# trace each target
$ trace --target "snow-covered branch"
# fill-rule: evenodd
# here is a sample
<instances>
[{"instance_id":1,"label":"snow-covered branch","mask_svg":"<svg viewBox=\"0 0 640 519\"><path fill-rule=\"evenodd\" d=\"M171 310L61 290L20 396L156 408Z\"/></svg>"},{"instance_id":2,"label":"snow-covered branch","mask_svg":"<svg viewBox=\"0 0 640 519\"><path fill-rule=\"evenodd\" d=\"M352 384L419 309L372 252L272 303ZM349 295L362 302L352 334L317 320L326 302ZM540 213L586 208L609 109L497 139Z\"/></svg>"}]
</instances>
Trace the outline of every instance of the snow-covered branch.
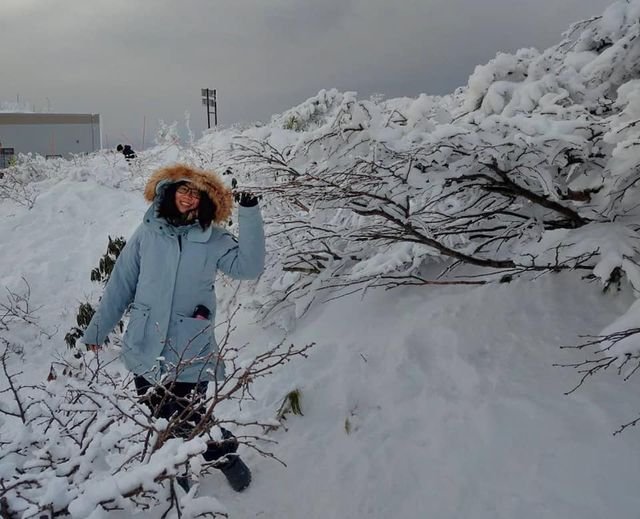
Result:
<instances>
[{"instance_id":1,"label":"snow-covered branch","mask_svg":"<svg viewBox=\"0 0 640 519\"><path fill-rule=\"evenodd\" d=\"M0 455L0 495L3 517L28 517L47 512L54 516L70 514L76 517L88 517L98 508L134 513L155 511L166 517L172 514L183 517L226 517L225 507L213 497L195 497L194 491L185 495L176 485L177 476L197 479L217 466L218 460L205 462L200 456L214 445L222 446L225 440L216 436L217 426L232 424L241 430L255 427L265 430L273 426L273 420L233 419L219 414L221 403L251 398L251 385L256 379L270 375L276 369L296 357L305 356L311 345L297 347L281 343L251 357L245 354L246 345L231 347L231 338L234 313L225 324L226 330L220 344L219 360L230 366L226 377L212 384L207 395L194 391L186 398L183 408L167 417L157 415L164 401L172 395L172 386L162 379L151 386L145 397L139 398L129 376L123 377L118 369L113 369L117 347L110 347L96 354L72 349L52 364L47 381L33 383L17 368L20 348L14 348L8 337L2 336L3 349L0 355L0 365L5 383L1 388L0 425L2 451ZM238 435L237 441L265 456L276 458L262 444L269 441L259 434ZM27 298L21 298L18 313L9 325L34 325ZM189 364L181 360L173 367L178 373ZM185 422L192 425L185 431ZM148 398L160 399L151 403Z\"/></svg>"}]
</instances>

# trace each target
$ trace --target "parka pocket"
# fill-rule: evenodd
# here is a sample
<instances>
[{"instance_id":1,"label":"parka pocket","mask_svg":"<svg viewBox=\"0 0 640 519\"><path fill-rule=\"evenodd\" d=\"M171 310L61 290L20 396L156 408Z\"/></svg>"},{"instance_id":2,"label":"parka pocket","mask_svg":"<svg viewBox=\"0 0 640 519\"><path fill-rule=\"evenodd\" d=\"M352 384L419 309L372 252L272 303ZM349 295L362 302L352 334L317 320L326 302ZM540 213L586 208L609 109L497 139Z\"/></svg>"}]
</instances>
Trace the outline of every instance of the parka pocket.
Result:
<instances>
[{"instance_id":1,"label":"parka pocket","mask_svg":"<svg viewBox=\"0 0 640 519\"><path fill-rule=\"evenodd\" d=\"M206 357L210 352L212 330L211 321L206 319L198 319L179 314L177 314L176 333L176 344L175 344L177 356L184 361L187 361L197 357Z\"/></svg>"},{"instance_id":2,"label":"parka pocket","mask_svg":"<svg viewBox=\"0 0 640 519\"><path fill-rule=\"evenodd\" d=\"M130 349L138 349L143 347L146 333L146 327L150 311L149 306L141 303L132 303L129 308L130 316L126 331L123 338L124 347Z\"/></svg>"}]
</instances>

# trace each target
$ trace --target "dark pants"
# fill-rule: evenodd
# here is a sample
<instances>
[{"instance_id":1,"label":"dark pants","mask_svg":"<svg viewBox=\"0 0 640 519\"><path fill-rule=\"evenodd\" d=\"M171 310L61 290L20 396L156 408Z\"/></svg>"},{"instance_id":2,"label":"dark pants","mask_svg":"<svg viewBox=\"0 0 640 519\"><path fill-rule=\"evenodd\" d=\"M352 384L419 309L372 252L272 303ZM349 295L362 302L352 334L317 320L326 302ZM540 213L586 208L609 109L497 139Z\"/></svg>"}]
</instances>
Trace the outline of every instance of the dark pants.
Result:
<instances>
[{"instance_id":1,"label":"dark pants","mask_svg":"<svg viewBox=\"0 0 640 519\"><path fill-rule=\"evenodd\" d=\"M164 418L169 420L177 416L179 421L174 430L174 437L186 438L201 421L206 411L203 405L198 404L198 400L204 400L207 388L208 382L191 383L183 382L171 382L163 386L155 386L142 376L135 376L134 381L139 398L151 411L156 418ZM207 450L203 455L207 461L212 461L237 450L238 443L233 434L225 428L220 427L223 439L221 442L209 441Z\"/></svg>"}]
</instances>

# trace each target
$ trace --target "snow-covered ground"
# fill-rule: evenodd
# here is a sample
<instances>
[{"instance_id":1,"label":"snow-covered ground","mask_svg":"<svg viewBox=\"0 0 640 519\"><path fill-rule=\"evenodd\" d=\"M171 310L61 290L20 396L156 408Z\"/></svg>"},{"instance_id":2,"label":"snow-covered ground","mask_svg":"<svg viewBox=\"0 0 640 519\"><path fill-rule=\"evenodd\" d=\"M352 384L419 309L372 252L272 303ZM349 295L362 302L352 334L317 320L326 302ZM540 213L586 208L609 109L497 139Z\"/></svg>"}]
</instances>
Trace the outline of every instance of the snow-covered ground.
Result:
<instances>
[{"instance_id":1,"label":"snow-covered ground","mask_svg":"<svg viewBox=\"0 0 640 519\"><path fill-rule=\"evenodd\" d=\"M560 44L541 52L531 48L501 55L475 70L467 86L448 96L359 100L356 93L326 90L264 124L217 130L184 147L177 142L176 125L163 125L156 148L143 152L129 165L121 155L106 151L65 161L23 156L0 180L0 289L0 304L28 287L38 326L0 328L0 335L23 348L22 356L10 357L8 372L22 371L21 381L34 385L46 380L51 362L67 352L64 335L74 324L78 304L99 299L100 286L88 280L111 236L131 236L146 208L141 191L147 177L158 167L180 161L225 172L224 181L262 193L267 235L267 269L257 283L243 282L236 298L236 284L220 279L218 318L223 320L242 302L231 344L250 344L241 354L250 357L283 340L300 346L315 342L308 359L296 359L253 385L254 401L226 402L215 412L240 421L273 422L287 393L300 390L303 416L290 414L265 445L285 466L242 445L241 453L255 475L251 487L237 495L218 472L200 481L199 495L216 497L234 518L501 519L637 518L640 514L638 449L640 437L631 426L615 437L612 432L639 416L638 375L624 382L640 357L640 208L639 200L640 0L617 1L601 16L574 25ZM568 395L580 379L577 370L553 365L579 363L596 353L559 347L585 342L584 336L627 331L628 337L606 353L630 362L619 377L614 364ZM437 280L454 257L482 267L488 281L509 273L510 282L481 285L426 285L383 290L386 277ZM97 479L87 499L83 489L49 488L32 507L75 501L74 517L125 519L130 513L90 511L103 480ZM12 418L0 414L0 432L27 443L32 432L18 428ZM107 469L105 491L124 492ZM43 479L64 486L71 475L49 474ZM2 410L11 409L10 390L0 393ZM15 469L15 461L0 462L0 476ZM444 276L477 275L460 269ZM106 357L117 357L117 346L108 347ZM160 513L141 512L140 517L160 517ZM0 392L8 385L0 374Z\"/></svg>"},{"instance_id":2,"label":"snow-covered ground","mask_svg":"<svg viewBox=\"0 0 640 519\"><path fill-rule=\"evenodd\" d=\"M304 417L294 417L275 451L289 466L285 468L250 457L257 475L249 499L226 492L222 498L236 517L445 518L569 518L636 517L640 499L634 489L640 472L633 453L640 443L634 430L614 439L611 434L615 423L637 413L637 402L628 396L638 388L600 381L569 397L563 395L574 380L571 373L550 365L568 359L556 345L575 341L575 331L592 332L624 308L624 296L603 296L597 286L582 285L576 275L567 275L532 283L526 282L470 289L415 289L370 293L362 300L356 295L330 303L302 320L293 341L318 341L318 348L311 358L264 388L264 404L276 405L277 388L294 384L302 389Z\"/></svg>"},{"instance_id":3,"label":"snow-covered ground","mask_svg":"<svg viewBox=\"0 0 640 519\"><path fill-rule=\"evenodd\" d=\"M540 279L477 287L434 287L368 291L365 296L356 294L316 306L302 318L288 340L298 344L315 341L317 345L307 360L297 361L258 384L254 392L259 399L241 412L273 417L287 391L300 388L304 416L289 416L284 428L271 434L279 443L271 449L288 467L246 451L245 458L255 474L252 486L242 494L233 493L219 473L202 482L200 493L214 495L238 518L461 518L637 518L640 501L637 488L640 472L634 453L640 448L640 437L633 429L613 438L613 429L637 414L637 381L623 382L617 377L595 379L571 396L562 395L577 381L572 371L551 366L577 358L557 346L576 342L578 333L595 333L625 311L632 299L627 292L603 294L600 285L584 283L577 273L565 273ZM34 383L43 379L56 352L64 351L63 335L71 326L78 303L95 289L87 275L103 252L108 235L129 235L138 223L145 208L140 191L97 183L93 178L46 180L32 210L9 203L0 204L0 285L19 288L22 276L29 282L42 327L58 333L25 351L22 367ZM246 312L234 340L250 340L256 349L281 335L280 329L261 329ZM239 412L229 405L230 416Z\"/></svg>"}]
</instances>

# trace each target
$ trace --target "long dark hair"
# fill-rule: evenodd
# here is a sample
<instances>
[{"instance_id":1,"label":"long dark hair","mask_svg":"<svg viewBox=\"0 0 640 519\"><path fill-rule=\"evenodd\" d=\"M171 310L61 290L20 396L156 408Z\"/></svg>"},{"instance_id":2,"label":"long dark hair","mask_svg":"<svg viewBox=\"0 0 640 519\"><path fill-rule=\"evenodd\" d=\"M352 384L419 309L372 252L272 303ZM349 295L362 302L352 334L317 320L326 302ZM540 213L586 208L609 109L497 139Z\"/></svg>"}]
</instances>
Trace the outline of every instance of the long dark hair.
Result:
<instances>
[{"instance_id":1,"label":"long dark hair","mask_svg":"<svg viewBox=\"0 0 640 519\"><path fill-rule=\"evenodd\" d=\"M180 222L184 220L184 216L178 209L175 202L175 197L177 189L182 185L188 184L186 181L173 183L166 187L162 195L158 208L158 216L164 218L170 223ZM200 191L200 201L197 210L196 218L203 230L210 226L215 217L216 207L214 203L205 192Z\"/></svg>"}]
</instances>

